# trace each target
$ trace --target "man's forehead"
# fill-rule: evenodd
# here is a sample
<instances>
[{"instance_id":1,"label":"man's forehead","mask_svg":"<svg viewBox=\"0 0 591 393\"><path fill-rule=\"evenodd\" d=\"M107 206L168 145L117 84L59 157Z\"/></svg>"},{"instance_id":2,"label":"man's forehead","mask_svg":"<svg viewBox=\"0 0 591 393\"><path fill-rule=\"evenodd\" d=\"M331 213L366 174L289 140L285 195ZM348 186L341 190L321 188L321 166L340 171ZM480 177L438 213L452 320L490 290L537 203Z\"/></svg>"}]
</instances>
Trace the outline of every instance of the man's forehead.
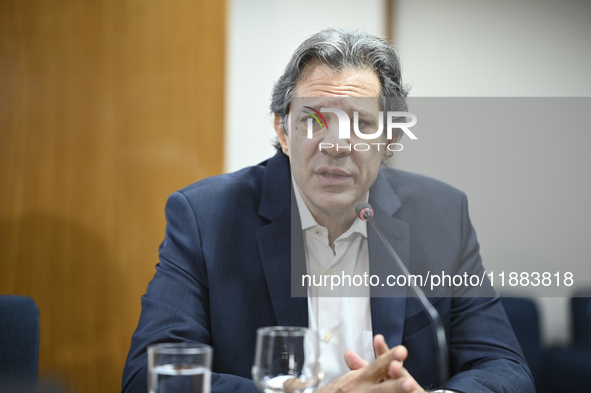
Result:
<instances>
[{"instance_id":1,"label":"man's forehead","mask_svg":"<svg viewBox=\"0 0 591 393\"><path fill-rule=\"evenodd\" d=\"M380 109L380 97L295 97L292 102L291 111L305 111L310 108L320 110L323 108L336 108L341 109L346 112L364 112L376 114Z\"/></svg>"},{"instance_id":2,"label":"man's forehead","mask_svg":"<svg viewBox=\"0 0 591 393\"><path fill-rule=\"evenodd\" d=\"M379 79L375 71L365 68L356 68L346 67L340 70L335 70L327 65L323 64L313 63L305 67L295 87L295 97L318 97L322 96L329 97L374 97L379 96L381 89Z\"/></svg>"}]
</instances>

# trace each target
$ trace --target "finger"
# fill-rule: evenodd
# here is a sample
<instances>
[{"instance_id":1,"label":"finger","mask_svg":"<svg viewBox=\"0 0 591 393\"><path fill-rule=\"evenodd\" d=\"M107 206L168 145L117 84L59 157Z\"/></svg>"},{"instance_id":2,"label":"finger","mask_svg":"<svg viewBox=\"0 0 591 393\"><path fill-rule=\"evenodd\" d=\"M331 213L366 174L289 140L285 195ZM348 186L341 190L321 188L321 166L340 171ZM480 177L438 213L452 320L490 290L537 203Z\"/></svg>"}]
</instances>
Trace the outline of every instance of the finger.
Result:
<instances>
[{"instance_id":1,"label":"finger","mask_svg":"<svg viewBox=\"0 0 591 393\"><path fill-rule=\"evenodd\" d=\"M387 344L383 335L379 334L375 336L373 341L375 354L376 358L377 357L385 353L389 350L389 348Z\"/></svg>"},{"instance_id":2,"label":"finger","mask_svg":"<svg viewBox=\"0 0 591 393\"><path fill-rule=\"evenodd\" d=\"M366 367L362 371L367 377L375 381L379 381L389 376L389 366L392 361L396 361L401 362L400 358L401 359L406 359L407 352L405 347L401 346L398 346L387 351L381 355L374 361Z\"/></svg>"},{"instance_id":3,"label":"finger","mask_svg":"<svg viewBox=\"0 0 591 393\"><path fill-rule=\"evenodd\" d=\"M357 370L366 366L370 363L369 362L363 359L357 354L354 351L350 349L346 351L344 355L345 361L350 370Z\"/></svg>"},{"instance_id":4,"label":"finger","mask_svg":"<svg viewBox=\"0 0 591 393\"><path fill-rule=\"evenodd\" d=\"M389 367L388 372L391 377L395 379L410 376L410 373L403 367L403 363L399 361L395 360L390 363Z\"/></svg>"},{"instance_id":5,"label":"finger","mask_svg":"<svg viewBox=\"0 0 591 393\"><path fill-rule=\"evenodd\" d=\"M398 361L404 362L408 356L408 351L405 346L401 345L399 345L397 346L392 349L396 350L397 358Z\"/></svg>"},{"instance_id":6,"label":"finger","mask_svg":"<svg viewBox=\"0 0 591 393\"><path fill-rule=\"evenodd\" d=\"M381 355L389 350L389 348L387 344L383 335L379 334L374 337L374 341L373 341L376 357Z\"/></svg>"},{"instance_id":7,"label":"finger","mask_svg":"<svg viewBox=\"0 0 591 393\"><path fill-rule=\"evenodd\" d=\"M424 391L412 377L409 376L398 379L388 380L380 384L374 386L367 392L376 393L420 393L418 392L424 393Z\"/></svg>"},{"instance_id":8,"label":"finger","mask_svg":"<svg viewBox=\"0 0 591 393\"><path fill-rule=\"evenodd\" d=\"M293 393L302 391L307 387L306 383L305 383L297 378L290 378L283 383L284 388L286 393Z\"/></svg>"}]
</instances>

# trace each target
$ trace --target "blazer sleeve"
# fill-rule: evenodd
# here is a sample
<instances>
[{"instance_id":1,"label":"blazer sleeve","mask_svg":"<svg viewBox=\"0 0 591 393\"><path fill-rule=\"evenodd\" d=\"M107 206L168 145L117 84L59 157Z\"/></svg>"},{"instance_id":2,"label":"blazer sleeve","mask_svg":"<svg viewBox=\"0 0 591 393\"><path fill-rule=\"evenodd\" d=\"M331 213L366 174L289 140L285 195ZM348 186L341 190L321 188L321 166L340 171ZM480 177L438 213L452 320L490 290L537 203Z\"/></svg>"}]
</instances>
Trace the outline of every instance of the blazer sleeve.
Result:
<instances>
[{"instance_id":1,"label":"blazer sleeve","mask_svg":"<svg viewBox=\"0 0 591 393\"><path fill-rule=\"evenodd\" d=\"M446 388L462 392L480 392L493 393L498 392L535 393L534 385L532 376L496 291L489 286L491 293L483 293L480 288L474 293L456 294L451 303L450 324L450 361L452 377L446 384ZM460 255L461 271L481 276L485 272L481 261L476 234L468 216L466 195L462 194L462 247Z\"/></svg>"},{"instance_id":2,"label":"blazer sleeve","mask_svg":"<svg viewBox=\"0 0 591 393\"><path fill-rule=\"evenodd\" d=\"M138 325L132 337L130 349L123 373L122 392L129 393L145 393L147 389L147 348L150 344L162 342L191 342L211 344L209 293L207 271L201 249L201 241L200 230L193 207L182 193L176 191L167 201L165 212L167 222L165 238L159 249L160 261L156 266L156 273L141 300L142 309ZM250 379L227 374L214 373L212 375L212 392L258 393L259 391Z\"/></svg>"}]
</instances>

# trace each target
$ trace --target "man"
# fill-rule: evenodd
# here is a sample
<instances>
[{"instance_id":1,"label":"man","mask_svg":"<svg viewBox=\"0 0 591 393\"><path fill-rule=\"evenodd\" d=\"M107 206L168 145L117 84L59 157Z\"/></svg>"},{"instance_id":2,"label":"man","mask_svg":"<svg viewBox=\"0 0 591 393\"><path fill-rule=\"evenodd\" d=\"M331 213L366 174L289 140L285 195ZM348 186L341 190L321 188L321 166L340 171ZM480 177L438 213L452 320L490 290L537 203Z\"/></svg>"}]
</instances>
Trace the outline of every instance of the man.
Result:
<instances>
[{"instance_id":1,"label":"man","mask_svg":"<svg viewBox=\"0 0 591 393\"><path fill-rule=\"evenodd\" d=\"M380 38L357 32L328 29L309 38L298 48L274 89L271 107L275 117L278 155L254 167L200 181L170 196L166 209L167 227L155 276L142 299L142 315L133 338L123 377L123 392L146 392L146 349L149 344L167 341L205 342L214 348L212 392L258 392L250 377L257 327L279 325L308 326L320 332L322 365L326 375L323 392L420 392L444 388L461 392L534 392L531 376L497 297L471 297L472 289L450 288L431 294L431 301L442 317L449 344L450 379L443 386L439 384L433 328L416 299L406 297L406 288L395 288L385 295L376 288L365 288L365 296L343 289L345 296L314 296L311 287L308 298L292 296L295 272L331 274L393 271L375 232L356 217L355 206L368 200L376 212L376 221L412 272L441 271L483 273L475 234L468 217L465 195L437 181L380 166L392 152L382 147L397 140L398 134L387 140L387 133L376 133L379 110L406 110L399 63L395 51ZM327 107L349 113L358 111L357 128L349 137L338 132L336 112L324 112L323 125L303 115ZM375 143L367 152L348 147L363 140Z\"/></svg>"}]
</instances>

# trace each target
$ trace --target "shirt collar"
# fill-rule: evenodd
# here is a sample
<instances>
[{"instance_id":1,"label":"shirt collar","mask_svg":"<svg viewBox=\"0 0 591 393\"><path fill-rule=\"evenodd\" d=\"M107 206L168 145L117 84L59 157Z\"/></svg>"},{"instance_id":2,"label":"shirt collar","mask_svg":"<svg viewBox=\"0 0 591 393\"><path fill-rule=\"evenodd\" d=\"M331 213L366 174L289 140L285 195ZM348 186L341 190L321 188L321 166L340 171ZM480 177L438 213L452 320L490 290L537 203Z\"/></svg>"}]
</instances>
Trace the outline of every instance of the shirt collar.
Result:
<instances>
[{"instance_id":1,"label":"shirt collar","mask_svg":"<svg viewBox=\"0 0 591 393\"><path fill-rule=\"evenodd\" d=\"M316 221L301 196L298 188L292 175L292 184L301 221L302 230L306 230L312 228L321 226ZM358 218L356 218L348 230L339 237L341 238L345 238L356 232L367 238L367 226L365 222ZM368 191L365 202L368 202L369 198L369 193Z\"/></svg>"}]
</instances>

